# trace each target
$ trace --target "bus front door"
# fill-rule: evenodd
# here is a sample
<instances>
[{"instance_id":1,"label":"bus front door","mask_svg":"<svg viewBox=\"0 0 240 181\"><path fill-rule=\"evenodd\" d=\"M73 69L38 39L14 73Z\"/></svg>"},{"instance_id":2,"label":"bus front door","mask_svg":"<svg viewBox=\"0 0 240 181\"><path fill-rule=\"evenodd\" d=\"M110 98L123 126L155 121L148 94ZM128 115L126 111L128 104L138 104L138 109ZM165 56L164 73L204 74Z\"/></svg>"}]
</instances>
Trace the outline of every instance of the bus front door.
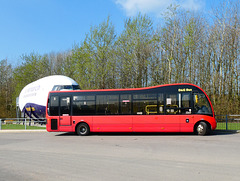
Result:
<instances>
[{"instance_id":1,"label":"bus front door","mask_svg":"<svg viewBox=\"0 0 240 181\"><path fill-rule=\"evenodd\" d=\"M180 108L179 113L180 113L179 117L180 125L180 131L183 132L191 132L193 131L194 123L194 117L193 113L192 102L191 98L192 94L191 92L181 92L183 93L179 93L179 102Z\"/></svg>"},{"instance_id":2,"label":"bus front door","mask_svg":"<svg viewBox=\"0 0 240 181\"><path fill-rule=\"evenodd\" d=\"M61 126L70 126L71 124L71 103L70 105L71 97L69 96L63 96L65 97L60 97L60 109L59 124Z\"/></svg>"}]
</instances>

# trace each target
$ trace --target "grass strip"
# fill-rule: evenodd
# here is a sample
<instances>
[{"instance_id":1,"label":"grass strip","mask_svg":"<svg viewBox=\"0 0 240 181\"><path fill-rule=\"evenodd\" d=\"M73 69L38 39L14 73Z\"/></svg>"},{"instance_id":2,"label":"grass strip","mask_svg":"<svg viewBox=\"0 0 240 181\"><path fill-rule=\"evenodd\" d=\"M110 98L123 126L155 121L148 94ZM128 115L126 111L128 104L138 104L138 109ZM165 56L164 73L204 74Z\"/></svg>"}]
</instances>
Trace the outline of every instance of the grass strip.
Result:
<instances>
[{"instance_id":1,"label":"grass strip","mask_svg":"<svg viewBox=\"0 0 240 181\"><path fill-rule=\"evenodd\" d=\"M25 129L25 125L15 124L3 124L2 127L2 129ZM27 126L26 129L46 129L46 127L34 126Z\"/></svg>"}]
</instances>

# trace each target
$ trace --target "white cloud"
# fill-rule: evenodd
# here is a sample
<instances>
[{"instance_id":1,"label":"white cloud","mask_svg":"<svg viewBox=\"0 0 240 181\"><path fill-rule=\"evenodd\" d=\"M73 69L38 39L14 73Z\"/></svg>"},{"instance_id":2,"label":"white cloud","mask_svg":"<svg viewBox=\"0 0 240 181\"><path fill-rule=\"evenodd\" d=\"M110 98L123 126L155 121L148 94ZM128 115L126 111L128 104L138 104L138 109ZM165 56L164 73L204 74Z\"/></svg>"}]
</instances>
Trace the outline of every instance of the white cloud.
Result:
<instances>
[{"instance_id":1,"label":"white cloud","mask_svg":"<svg viewBox=\"0 0 240 181\"><path fill-rule=\"evenodd\" d=\"M184 0L180 5L185 9L190 10L197 11L201 9L205 6L205 3L203 1L197 0Z\"/></svg>"},{"instance_id":2,"label":"white cloud","mask_svg":"<svg viewBox=\"0 0 240 181\"><path fill-rule=\"evenodd\" d=\"M172 4L176 4L181 6L183 8L188 10L192 10L197 11L201 9L204 5L203 0L115 0L115 3L121 6L125 11L127 16L135 16L138 12L145 13L152 13L156 15L157 16L161 16L164 11L166 11L167 7L168 7Z\"/></svg>"}]
</instances>

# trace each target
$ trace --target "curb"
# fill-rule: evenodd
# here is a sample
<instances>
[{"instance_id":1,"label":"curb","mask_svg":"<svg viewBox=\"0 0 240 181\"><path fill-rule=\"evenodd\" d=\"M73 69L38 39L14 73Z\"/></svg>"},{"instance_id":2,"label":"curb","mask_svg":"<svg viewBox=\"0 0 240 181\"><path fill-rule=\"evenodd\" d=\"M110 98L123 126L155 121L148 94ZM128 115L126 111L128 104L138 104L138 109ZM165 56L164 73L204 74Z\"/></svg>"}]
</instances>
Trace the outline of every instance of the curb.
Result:
<instances>
[{"instance_id":1,"label":"curb","mask_svg":"<svg viewBox=\"0 0 240 181\"><path fill-rule=\"evenodd\" d=\"M47 132L47 130L45 129L33 130L35 129L31 130L30 129L28 130L13 130L5 129L7 130L3 129L5 130L0 130L0 133L13 133L20 132L18 133L25 132Z\"/></svg>"}]
</instances>

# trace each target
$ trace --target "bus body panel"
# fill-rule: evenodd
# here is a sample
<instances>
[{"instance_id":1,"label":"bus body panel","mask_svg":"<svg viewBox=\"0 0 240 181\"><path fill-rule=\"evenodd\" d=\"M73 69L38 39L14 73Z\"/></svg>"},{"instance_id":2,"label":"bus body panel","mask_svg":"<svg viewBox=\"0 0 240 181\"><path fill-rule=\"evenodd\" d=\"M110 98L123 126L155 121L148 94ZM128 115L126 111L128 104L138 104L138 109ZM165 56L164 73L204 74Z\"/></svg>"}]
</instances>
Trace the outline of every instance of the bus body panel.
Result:
<instances>
[{"instance_id":1,"label":"bus body panel","mask_svg":"<svg viewBox=\"0 0 240 181\"><path fill-rule=\"evenodd\" d=\"M155 115L142 115L140 116L133 116L133 131L136 132L156 132L161 130L161 124L163 123L163 119L160 118L163 118Z\"/></svg>"},{"instance_id":2,"label":"bus body panel","mask_svg":"<svg viewBox=\"0 0 240 181\"><path fill-rule=\"evenodd\" d=\"M63 116L59 116L59 125L62 126L71 126L72 124L72 116L66 115L61 115Z\"/></svg>"},{"instance_id":3,"label":"bus body panel","mask_svg":"<svg viewBox=\"0 0 240 181\"><path fill-rule=\"evenodd\" d=\"M195 119L193 118L197 115L179 115L179 120L180 124L179 129L180 127L180 132L193 132L194 127L195 123Z\"/></svg>"},{"instance_id":4,"label":"bus body panel","mask_svg":"<svg viewBox=\"0 0 240 181\"><path fill-rule=\"evenodd\" d=\"M59 132L75 132L75 130L73 126L60 126L59 128Z\"/></svg>"},{"instance_id":5,"label":"bus body panel","mask_svg":"<svg viewBox=\"0 0 240 181\"><path fill-rule=\"evenodd\" d=\"M132 116L125 116L121 115L115 116L110 115L108 116L93 116L93 124L92 128L93 132L132 132Z\"/></svg>"},{"instance_id":6,"label":"bus body panel","mask_svg":"<svg viewBox=\"0 0 240 181\"><path fill-rule=\"evenodd\" d=\"M179 119L178 115L143 115L141 116L133 116L133 131L136 132L179 132Z\"/></svg>"},{"instance_id":7,"label":"bus body panel","mask_svg":"<svg viewBox=\"0 0 240 181\"><path fill-rule=\"evenodd\" d=\"M213 131L216 127L216 123L215 119L209 116L203 115L188 115L186 118L186 115L154 115L136 116L127 116L106 116L108 117L102 116L72 116L72 120L75 122L70 125L65 125L61 124L61 121L58 116L54 116L49 118L48 120L56 119L59 120L58 129L53 131L49 120L47 126L47 131L51 131L56 132L60 131L65 132L75 132L76 125L81 122L85 122L89 125L91 132L193 132L195 123L202 121L207 121L211 126ZM189 119L189 122L186 122L186 119Z\"/></svg>"}]
</instances>

